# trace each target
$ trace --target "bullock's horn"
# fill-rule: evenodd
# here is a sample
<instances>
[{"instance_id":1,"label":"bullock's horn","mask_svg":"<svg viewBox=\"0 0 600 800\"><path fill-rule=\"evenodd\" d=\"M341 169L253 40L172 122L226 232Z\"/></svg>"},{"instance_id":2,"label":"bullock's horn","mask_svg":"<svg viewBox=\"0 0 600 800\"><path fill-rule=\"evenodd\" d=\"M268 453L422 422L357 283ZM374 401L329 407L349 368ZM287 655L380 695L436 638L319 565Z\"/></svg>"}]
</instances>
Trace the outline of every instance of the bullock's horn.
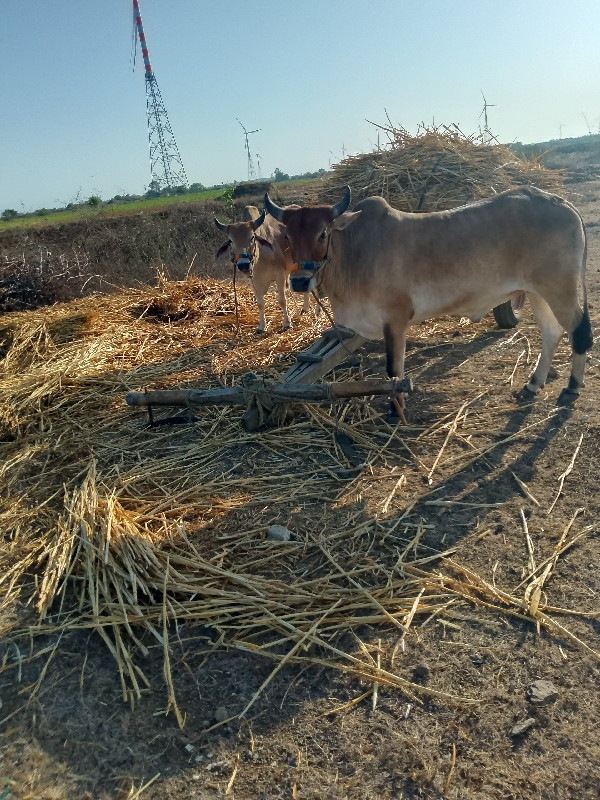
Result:
<instances>
[{"instance_id":1,"label":"bullock's horn","mask_svg":"<svg viewBox=\"0 0 600 800\"><path fill-rule=\"evenodd\" d=\"M266 210L269 214L279 221L283 221L282 220L284 209L278 206L271 201L267 192L265 195L264 201Z\"/></svg>"},{"instance_id":2,"label":"bullock's horn","mask_svg":"<svg viewBox=\"0 0 600 800\"><path fill-rule=\"evenodd\" d=\"M228 225L221 223L215 216L214 221L214 222L217 228L221 231L227 234L228 234Z\"/></svg>"},{"instance_id":3,"label":"bullock's horn","mask_svg":"<svg viewBox=\"0 0 600 800\"><path fill-rule=\"evenodd\" d=\"M252 221L252 227L255 232L264 222L266 214L266 210L263 210L259 217Z\"/></svg>"},{"instance_id":4,"label":"bullock's horn","mask_svg":"<svg viewBox=\"0 0 600 800\"><path fill-rule=\"evenodd\" d=\"M347 184L343 198L336 204L331 208L334 218L338 217L345 212L348 208L350 204L351 200L351 189Z\"/></svg>"}]
</instances>

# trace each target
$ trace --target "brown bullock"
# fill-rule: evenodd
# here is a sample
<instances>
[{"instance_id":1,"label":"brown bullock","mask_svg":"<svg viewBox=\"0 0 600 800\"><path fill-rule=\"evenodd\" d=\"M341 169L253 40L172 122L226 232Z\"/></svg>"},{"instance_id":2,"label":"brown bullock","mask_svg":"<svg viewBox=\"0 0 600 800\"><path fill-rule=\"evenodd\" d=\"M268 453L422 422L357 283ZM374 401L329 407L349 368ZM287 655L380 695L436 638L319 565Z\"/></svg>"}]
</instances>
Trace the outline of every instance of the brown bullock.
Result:
<instances>
[{"instance_id":1,"label":"brown bullock","mask_svg":"<svg viewBox=\"0 0 600 800\"><path fill-rule=\"evenodd\" d=\"M265 220L265 212L260 213L255 206L246 206L243 213L244 221L226 225L215 218L215 226L229 237L216 254L218 259L230 250L232 258L240 271L251 278L259 313L259 322L256 333L263 333L265 329L265 295L270 285L275 281L277 289L277 297L282 310L284 330L289 329L291 325L287 310L285 289L288 277L293 268L284 225L271 218ZM305 294L302 314L309 310L309 295ZM258 229L262 235L257 234Z\"/></svg>"},{"instance_id":2,"label":"brown bullock","mask_svg":"<svg viewBox=\"0 0 600 800\"><path fill-rule=\"evenodd\" d=\"M293 260L301 267L292 280L292 289L317 289L329 297L337 324L351 328L367 338L385 340L388 377L403 378L407 330L411 324L448 314L479 320L493 307L513 298L518 304L525 292L542 334L541 354L525 390L533 395L545 384L555 350L565 330L569 335L573 351L571 375L563 396L576 396L583 384L586 353L593 344L585 283L586 235L582 219L573 205L561 198L532 187L509 190L489 199L448 211L419 214L396 211L381 197L369 197L358 204L354 212L347 212L351 200L348 186L343 199L334 206L280 208L265 195L266 210L285 226ZM582 282L583 310L578 302L578 283Z\"/></svg>"}]
</instances>

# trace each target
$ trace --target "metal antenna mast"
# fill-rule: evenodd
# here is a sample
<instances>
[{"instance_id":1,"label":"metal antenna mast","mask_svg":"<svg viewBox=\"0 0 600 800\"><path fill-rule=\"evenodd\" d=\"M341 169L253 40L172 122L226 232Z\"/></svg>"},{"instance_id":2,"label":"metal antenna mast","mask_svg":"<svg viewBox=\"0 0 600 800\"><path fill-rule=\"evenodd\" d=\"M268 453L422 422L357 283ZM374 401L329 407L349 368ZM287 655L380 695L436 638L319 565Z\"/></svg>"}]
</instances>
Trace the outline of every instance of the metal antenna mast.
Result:
<instances>
[{"instance_id":1,"label":"metal antenna mast","mask_svg":"<svg viewBox=\"0 0 600 800\"><path fill-rule=\"evenodd\" d=\"M171 188L183 185L188 187L188 180L156 78L151 67L146 40L144 32L138 0L133 0L133 17L140 43L145 69L145 78L150 164L152 182L157 189Z\"/></svg>"},{"instance_id":2,"label":"metal antenna mast","mask_svg":"<svg viewBox=\"0 0 600 800\"><path fill-rule=\"evenodd\" d=\"M250 135L260 131L262 129L256 129L252 131L248 131L238 118L236 119L242 128L244 132L245 138L245 148L247 152L248 166L248 179L249 181L256 178L254 166L248 138Z\"/></svg>"}]
</instances>

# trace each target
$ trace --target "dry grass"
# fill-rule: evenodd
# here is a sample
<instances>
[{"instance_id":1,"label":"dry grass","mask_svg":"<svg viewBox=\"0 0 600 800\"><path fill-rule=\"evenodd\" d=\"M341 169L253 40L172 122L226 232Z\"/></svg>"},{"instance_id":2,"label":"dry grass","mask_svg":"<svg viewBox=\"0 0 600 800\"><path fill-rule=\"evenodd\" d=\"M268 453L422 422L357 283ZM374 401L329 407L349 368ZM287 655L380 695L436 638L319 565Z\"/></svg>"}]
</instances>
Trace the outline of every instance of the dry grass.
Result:
<instances>
[{"instance_id":1,"label":"dry grass","mask_svg":"<svg viewBox=\"0 0 600 800\"><path fill-rule=\"evenodd\" d=\"M213 215L225 218L228 212L221 200L205 203L181 203L131 212L109 214L36 228L0 230L0 311L25 309L73 298L96 291L109 292L122 287L139 287L153 282L157 272L168 268L172 279L182 279L190 272L195 275L200 271L218 277L225 276L223 262L216 264L213 258L223 238L213 224Z\"/></svg>"},{"instance_id":2,"label":"dry grass","mask_svg":"<svg viewBox=\"0 0 600 800\"><path fill-rule=\"evenodd\" d=\"M417 622L460 620L466 606L529 621L593 653L593 647L569 632L562 621L567 610L550 606L542 593L561 555L590 530L568 523L547 559L529 564L522 584L501 588L455 560L452 548L439 551L422 543L426 530L417 504L490 508L463 496L438 496L442 480L501 446L528 437L557 411L542 414L515 433L497 437L507 408L502 396L475 390L440 405L433 421L391 428L367 399L334 408L306 407L288 427L257 435L242 432L237 409L207 409L193 426L145 428L143 415L124 406L125 393L146 388L229 385L250 367L276 376L290 363L292 351L307 346L318 334L317 322L307 320L290 332L251 337L255 311L248 287L240 288L241 335L236 339L233 300L228 282L194 280L86 300L8 318L10 332L0 386L0 438L3 457L0 472L0 523L5 539L0 587L5 633L16 642L31 635L86 629L97 631L114 657L124 699L134 702L149 683L142 664L151 642L162 646L169 705L181 726L186 721L171 682L170 640L178 635L177 623L210 627L218 634L213 649L249 651L273 661L273 672L238 716L243 716L285 664L323 665L359 677L374 702L380 686L395 687L416 703L430 696L444 703L476 703L478 699L416 683L394 672L394 651L384 659L359 638L365 624L396 628L399 649ZM340 476L348 465L336 441L337 431L345 432L363 452L366 470L351 480ZM456 322L440 321L414 329L417 342L455 330ZM288 524L294 535L288 544L265 540L267 524ZM25 626L17 603L34 608L39 619ZM466 538L474 543L487 532L477 528ZM373 377L373 369L364 363L359 377ZM473 326L464 332L475 339L480 330ZM351 375L338 368L337 380Z\"/></svg>"}]
</instances>

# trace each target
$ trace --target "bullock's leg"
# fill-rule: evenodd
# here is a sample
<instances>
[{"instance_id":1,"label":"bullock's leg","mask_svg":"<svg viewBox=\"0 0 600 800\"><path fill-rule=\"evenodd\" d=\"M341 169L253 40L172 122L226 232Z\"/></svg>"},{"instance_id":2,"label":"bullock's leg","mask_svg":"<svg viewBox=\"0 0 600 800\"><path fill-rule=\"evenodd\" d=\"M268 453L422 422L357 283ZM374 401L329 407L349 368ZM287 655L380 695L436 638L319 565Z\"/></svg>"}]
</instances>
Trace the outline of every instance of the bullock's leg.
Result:
<instances>
[{"instance_id":1,"label":"bullock's leg","mask_svg":"<svg viewBox=\"0 0 600 800\"><path fill-rule=\"evenodd\" d=\"M583 311L580 307L577 298L577 288L575 285L570 293L567 289L556 301L548 300L551 306L555 316L560 324L568 331L572 349L572 367L568 385L563 391L561 397L565 399L579 395L581 389L584 385L584 376L587 354L593 343L593 338L589 313L586 307Z\"/></svg>"},{"instance_id":2,"label":"bullock's leg","mask_svg":"<svg viewBox=\"0 0 600 800\"><path fill-rule=\"evenodd\" d=\"M310 294L311 293L307 292L303 294L303 306L301 312L301 314L305 314L309 312L310 308Z\"/></svg>"},{"instance_id":3,"label":"bullock's leg","mask_svg":"<svg viewBox=\"0 0 600 800\"><path fill-rule=\"evenodd\" d=\"M270 282L261 272L255 269L252 281L256 301L259 313L259 321L258 326L255 332L258 334L264 333L266 325L265 318L265 295L268 289Z\"/></svg>"},{"instance_id":4,"label":"bullock's leg","mask_svg":"<svg viewBox=\"0 0 600 800\"><path fill-rule=\"evenodd\" d=\"M396 379L400 382L404 376L404 367L406 340L408 325L397 322L393 324L387 322L384 326L384 337L386 353L386 369L388 377L392 380ZM404 415L404 397L396 391L391 398L388 413L388 420L393 421L400 419L401 423L406 424L406 419Z\"/></svg>"},{"instance_id":5,"label":"bullock's leg","mask_svg":"<svg viewBox=\"0 0 600 800\"><path fill-rule=\"evenodd\" d=\"M588 309L585 309L578 324L574 329L571 335L571 340L573 356L572 361L572 368L568 386L565 392L571 394L578 395L580 388L585 386L584 381L584 376L587 354L593 343L593 337Z\"/></svg>"},{"instance_id":6,"label":"bullock's leg","mask_svg":"<svg viewBox=\"0 0 600 800\"><path fill-rule=\"evenodd\" d=\"M559 322L549 305L539 294L528 293L529 302L534 316L540 328L541 334L541 350L536 367L526 387L527 392L534 394L545 385L550 370L553 357L565 329Z\"/></svg>"},{"instance_id":7,"label":"bullock's leg","mask_svg":"<svg viewBox=\"0 0 600 800\"><path fill-rule=\"evenodd\" d=\"M279 270L276 278L277 292L277 297L283 316L283 329L288 330L292 326L287 312L286 295L285 291L287 280L287 275L283 270Z\"/></svg>"}]
</instances>

